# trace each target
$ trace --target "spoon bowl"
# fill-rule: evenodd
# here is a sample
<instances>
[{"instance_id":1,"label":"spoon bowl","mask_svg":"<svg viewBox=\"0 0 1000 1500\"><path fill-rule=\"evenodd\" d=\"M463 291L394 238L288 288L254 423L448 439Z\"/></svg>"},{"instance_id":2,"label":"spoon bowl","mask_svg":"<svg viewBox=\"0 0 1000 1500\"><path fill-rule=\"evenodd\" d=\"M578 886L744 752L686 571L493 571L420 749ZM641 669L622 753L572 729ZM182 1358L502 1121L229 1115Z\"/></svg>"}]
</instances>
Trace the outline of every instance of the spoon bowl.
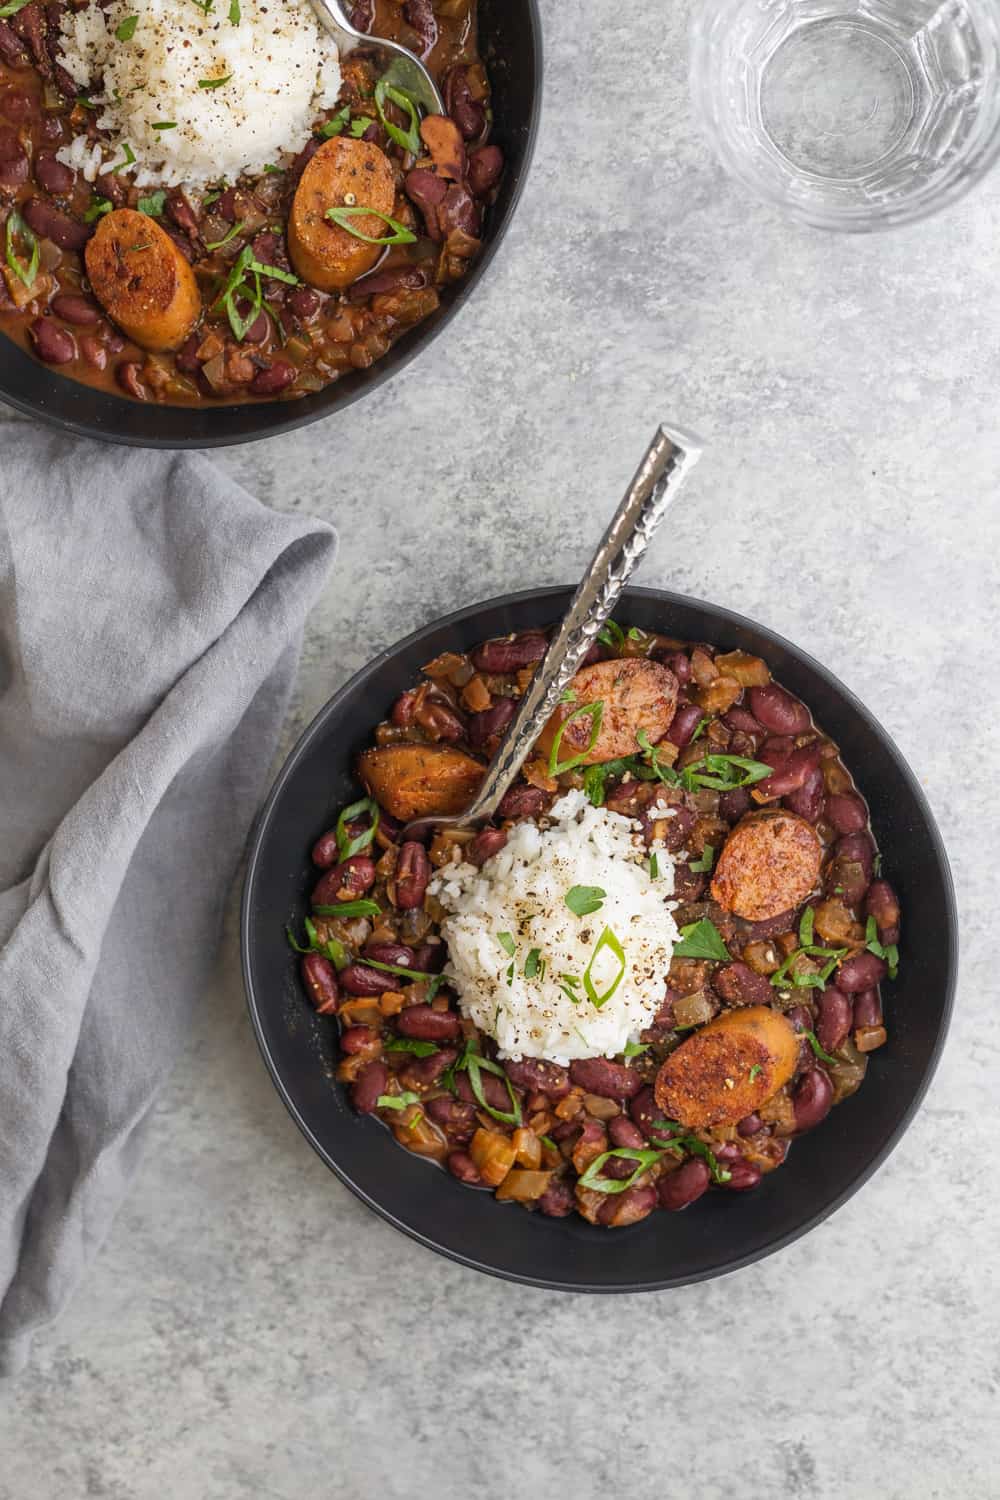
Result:
<instances>
[{"instance_id":1,"label":"spoon bowl","mask_svg":"<svg viewBox=\"0 0 1000 1500\"><path fill-rule=\"evenodd\" d=\"M445 114L445 110L442 96L431 74L418 57L400 43L361 31L351 23L340 0L312 0L313 8L322 26L337 39L344 36L384 53L389 62L383 76L390 85L405 93L428 114Z\"/></svg>"}]
</instances>

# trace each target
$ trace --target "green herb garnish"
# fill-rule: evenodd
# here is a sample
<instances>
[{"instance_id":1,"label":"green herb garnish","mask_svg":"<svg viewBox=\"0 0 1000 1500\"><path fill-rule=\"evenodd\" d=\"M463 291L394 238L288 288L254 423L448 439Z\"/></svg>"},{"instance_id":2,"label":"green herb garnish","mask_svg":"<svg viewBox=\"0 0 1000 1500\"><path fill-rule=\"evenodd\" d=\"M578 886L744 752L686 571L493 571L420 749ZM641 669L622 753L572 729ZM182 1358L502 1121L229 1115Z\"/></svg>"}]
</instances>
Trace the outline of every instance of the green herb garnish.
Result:
<instances>
[{"instance_id":1,"label":"green herb garnish","mask_svg":"<svg viewBox=\"0 0 1000 1500\"><path fill-rule=\"evenodd\" d=\"M316 905L313 909L317 915L346 918L375 917L381 915L381 909L375 901L365 898L347 901L333 905Z\"/></svg>"},{"instance_id":2,"label":"green herb garnish","mask_svg":"<svg viewBox=\"0 0 1000 1500\"><path fill-rule=\"evenodd\" d=\"M608 619L597 635L597 641L619 652L624 648L626 639L624 631L613 619Z\"/></svg>"},{"instance_id":3,"label":"green herb garnish","mask_svg":"<svg viewBox=\"0 0 1000 1500\"><path fill-rule=\"evenodd\" d=\"M778 970L771 977L770 983L777 988L811 988L824 989L838 963L848 952L847 948L834 949L811 944L796 949L784 959ZM815 958L823 958L827 961L818 972L798 973L791 967L800 956Z\"/></svg>"},{"instance_id":4,"label":"green herb garnish","mask_svg":"<svg viewBox=\"0 0 1000 1500\"><path fill-rule=\"evenodd\" d=\"M705 755L702 759L687 766L679 774L680 783L688 790L694 790L700 787L716 790L729 790L753 785L772 774L773 768L764 763L736 755L710 753Z\"/></svg>"},{"instance_id":5,"label":"green herb garnish","mask_svg":"<svg viewBox=\"0 0 1000 1500\"><path fill-rule=\"evenodd\" d=\"M225 236L219 241L210 243L206 242L205 248L210 251L219 250L227 245L246 229L246 222L238 222L232 226Z\"/></svg>"},{"instance_id":6,"label":"green herb garnish","mask_svg":"<svg viewBox=\"0 0 1000 1500\"><path fill-rule=\"evenodd\" d=\"M750 1082L752 1082L762 1073L763 1069L761 1064L754 1064L749 1071L748 1077Z\"/></svg>"},{"instance_id":7,"label":"green herb garnish","mask_svg":"<svg viewBox=\"0 0 1000 1500\"><path fill-rule=\"evenodd\" d=\"M649 865L649 874L651 879L655 880L659 878L659 864L657 854L653 851L650 856Z\"/></svg>"},{"instance_id":8,"label":"green herb garnish","mask_svg":"<svg viewBox=\"0 0 1000 1500\"><path fill-rule=\"evenodd\" d=\"M715 860L715 848L707 843L703 848L702 854L697 861L689 861L689 870L698 873L706 873L712 870Z\"/></svg>"},{"instance_id":9,"label":"green herb garnish","mask_svg":"<svg viewBox=\"0 0 1000 1500\"><path fill-rule=\"evenodd\" d=\"M163 121L153 123L151 128L156 131L162 131L171 130L177 128L177 122Z\"/></svg>"},{"instance_id":10,"label":"green herb garnish","mask_svg":"<svg viewBox=\"0 0 1000 1500\"><path fill-rule=\"evenodd\" d=\"M644 1044L629 1042L625 1047L622 1054L625 1058L629 1058L641 1055L649 1050L649 1044Z\"/></svg>"},{"instance_id":11,"label":"green herb garnish","mask_svg":"<svg viewBox=\"0 0 1000 1500\"><path fill-rule=\"evenodd\" d=\"M511 1083L502 1067L481 1055L475 1048L475 1044L471 1040L454 1066L457 1071L467 1071L474 1096L480 1107L493 1118L518 1127L523 1123L521 1109ZM482 1086L481 1074L484 1070L503 1079L507 1089L512 1107L510 1112L497 1111L486 1102Z\"/></svg>"},{"instance_id":12,"label":"green herb garnish","mask_svg":"<svg viewBox=\"0 0 1000 1500\"><path fill-rule=\"evenodd\" d=\"M815 1055L826 1062L836 1065L839 1060L827 1052L822 1048L813 1030L805 1030L802 1034L807 1038Z\"/></svg>"},{"instance_id":13,"label":"green herb garnish","mask_svg":"<svg viewBox=\"0 0 1000 1500\"><path fill-rule=\"evenodd\" d=\"M154 218L162 216L165 204L166 194L164 190L158 190L148 196L140 196L137 203L138 210Z\"/></svg>"},{"instance_id":14,"label":"green herb garnish","mask_svg":"<svg viewBox=\"0 0 1000 1500\"><path fill-rule=\"evenodd\" d=\"M0 7L0 19L6 19L15 15L28 4L31 0L7 0L9 1Z\"/></svg>"},{"instance_id":15,"label":"green herb garnish","mask_svg":"<svg viewBox=\"0 0 1000 1500\"><path fill-rule=\"evenodd\" d=\"M808 906L802 914L799 925L799 942L800 948L805 948L813 944L815 912L813 906Z\"/></svg>"},{"instance_id":16,"label":"green herb garnish","mask_svg":"<svg viewBox=\"0 0 1000 1500\"><path fill-rule=\"evenodd\" d=\"M228 18L231 24L235 26L240 24L241 20L241 11L240 0L232 0L229 7Z\"/></svg>"},{"instance_id":17,"label":"green herb garnish","mask_svg":"<svg viewBox=\"0 0 1000 1500\"><path fill-rule=\"evenodd\" d=\"M324 139L331 139L341 134L347 124L350 114L349 106L345 106L321 126L316 133Z\"/></svg>"},{"instance_id":18,"label":"green herb garnish","mask_svg":"<svg viewBox=\"0 0 1000 1500\"><path fill-rule=\"evenodd\" d=\"M618 1194L626 1191L653 1165L660 1160L663 1154L663 1150L630 1148L614 1148L599 1155L579 1178L579 1186L607 1194ZM624 1159L638 1163L634 1172L626 1179L612 1179L599 1176L601 1169L608 1160L614 1158Z\"/></svg>"},{"instance_id":19,"label":"green herb garnish","mask_svg":"<svg viewBox=\"0 0 1000 1500\"><path fill-rule=\"evenodd\" d=\"M112 211L113 205L110 199L98 196L93 199L90 206L82 216L85 223L95 222L98 218Z\"/></svg>"},{"instance_id":20,"label":"green herb garnish","mask_svg":"<svg viewBox=\"0 0 1000 1500\"><path fill-rule=\"evenodd\" d=\"M524 968L524 977L529 980L538 976L543 967L539 948L533 948L529 952L525 961Z\"/></svg>"},{"instance_id":21,"label":"green herb garnish","mask_svg":"<svg viewBox=\"0 0 1000 1500\"><path fill-rule=\"evenodd\" d=\"M549 757L548 771L551 776L555 777L582 764L593 749L599 735L603 721L604 705L602 700L579 706L559 725L554 738ZM570 724L581 717L589 717L591 721L591 730L588 744L584 750L563 762L559 761L558 756L563 737Z\"/></svg>"},{"instance_id":22,"label":"green herb garnish","mask_svg":"<svg viewBox=\"0 0 1000 1500\"><path fill-rule=\"evenodd\" d=\"M31 289L37 276L40 260L39 244L36 236L17 209L13 207L7 220L5 236L5 252L7 265L27 289ZM28 254L27 264L21 260L16 253L18 239Z\"/></svg>"},{"instance_id":23,"label":"green herb garnish","mask_svg":"<svg viewBox=\"0 0 1000 1500\"><path fill-rule=\"evenodd\" d=\"M137 161L137 157L129 144L122 142L123 160L109 169L109 175L117 175L126 168L132 166Z\"/></svg>"},{"instance_id":24,"label":"green herb garnish","mask_svg":"<svg viewBox=\"0 0 1000 1500\"><path fill-rule=\"evenodd\" d=\"M340 859L343 861L361 852L373 842L380 818L380 810L374 799L366 797L357 801L343 810L337 820L335 833ZM346 825L366 813L370 818L369 826L356 836L348 840Z\"/></svg>"},{"instance_id":25,"label":"green herb garnish","mask_svg":"<svg viewBox=\"0 0 1000 1500\"><path fill-rule=\"evenodd\" d=\"M539 1137L542 1144L551 1150L556 1151L559 1149L557 1143L552 1138L547 1135L543 1135Z\"/></svg>"},{"instance_id":26,"label":"green herb garnish","mask_svg":"<svg viewBox=\"0 0 1000 1500\"><path fill-rule=\"evenodd\" d=\"M889 979L897 978L899 961L898 945L894 944L883 946L877 935L877 926L874 916L869 916L866 923L865 944L867 951L887 962Z\"/></svg>"},{"instance_id":27,"label":"green herb garnish","mask_svg":"<svg viewBox=\"0 0 1000 1500\"><path fill-rule=\"evenodd\" d=\"M214 90L220 88L230 81L233 75L229 74L217 79L198 80L198 88L206 90Z\"/></svg>"},{"instance_id":28,"label":"green herb garnish","mask_svg":"<svg viewBox=\"0 0 1000 1500\"><path fill-rule=\"evenodd\" d=\"M509 956L513 957L516 951L516 943L512 934L507 931L497 933L497 939L500 945Z\"/></svg>"},{"instance_id":29,"label":"green herb garnish","mask_svg":"<svg viewBox=\"0 0 1000 1500\"><path fill-rule=\"evenodd\" d=\"M600 1009L614 994L619 986L627 970L627 965L624 948L617 936L610 927L605 927L596 945L583 976L583 985L587 996L596 1009ZM598 995L591 977L594 964L604 948L608 948L618 961L620 966L617 974L610 985L603 994Z\"/></svg>"},{"instance_id":30,"label":"green herb garnish","mask_svg":"<svg viewBox=\"0 0 1000 1500\"><path fill-rule=\"evenodd\" d=\"M568 890L564 898L566 906L579 918L600 910L606 897L606 891L600 887L592 886L575 885Z\"/></svg>"},{"instance_id":31,"label":"green herb garnish","mask_svg":"<svg viewBox=\"0 0 1000 1500\"><path fill-rule=\"evenodd\" d=\"M715 924L706 917L698 921L681 928L681 941L674 946L673 953L674 957L682 957L730 963L731 956L727 947Z\"/></svg>"},{"instance_id":32,"label":"green herb garnish","mask_svg":"<svg viewBox=\"0 0 1000 1500\"><path fill-rule=\"evenodd\" d=\"M353 236L367 243L386 246L390 245L416 243L417 236L396 219L373 208L364 206L333 207L326 211L326 217ZM350 221L356 217L370 215L379 219L393 230L393 234L381 237L372 237L355 228Z\"/></svg>"},{"instance_id":33,"label":"green herb garnish","mask_svg":"<svg viewBox=\"0 0 1000 1500\"><path fill-rule=\"evenodd\" d=\"M421 140L419 130L419 112L416 104L406 92L389 84L385 77L377 82L374 92L374 101L382 123L390 139L414 156L419 156L421 151ZM395 104L408 115L408 124L405 130L397 126L386 117L384 106L386 98Z\"/></svg>"},{"instance_id":34,"label":"green herb garnish","mask_svg":"<svg viewBox=\"0 0 1000 1500\"><path fill-rule=\"evenodd\" d=\"M425 1057L437 1053L440 1049L436 1043L401 1037L395 1037L383 1043L383 1050L397 1052L407 1052L419 1057Z\"/></svg>"},{"instance_id":35,"label":"green herb garnish","mask_svg":"<svg viewBox=\"0 0 1000 1500\"><path fill-rule=\"evenodd\" d=\"M124 19L115 31L115 36L119 41L124 42L131 40L134 35L139 19L138 15L130 15Z\"/></svg>"},{"instance_id":36,"label":"green herb garnish","mask_svg":"<svg viewBox=\"0 0 1000 1500\"><path fill-rule=\"evenodd\" d=\"M397 1095L379 1095L375 1105L379 1108L401 1111L413 1104L420 1104L420 1096L410 1091L405 1091Z\"/></svg>"},{"instance_id":37,"label":"green herb garnish","mask_svg":"<svg viewBox=\"0 0 1000 1500\"><path fill-rule=\"evenodd\" d=\"M331 938L324 942L320 941L316 927L310 918L306 916L304 923L307 939L307 945L303 946L298 942L290 926L286 926L286 933L289 944L299 954L317 952L331 961L339 971L348 965L349 957L345 946L335 938Z\"/></svg>"}]
</instances>

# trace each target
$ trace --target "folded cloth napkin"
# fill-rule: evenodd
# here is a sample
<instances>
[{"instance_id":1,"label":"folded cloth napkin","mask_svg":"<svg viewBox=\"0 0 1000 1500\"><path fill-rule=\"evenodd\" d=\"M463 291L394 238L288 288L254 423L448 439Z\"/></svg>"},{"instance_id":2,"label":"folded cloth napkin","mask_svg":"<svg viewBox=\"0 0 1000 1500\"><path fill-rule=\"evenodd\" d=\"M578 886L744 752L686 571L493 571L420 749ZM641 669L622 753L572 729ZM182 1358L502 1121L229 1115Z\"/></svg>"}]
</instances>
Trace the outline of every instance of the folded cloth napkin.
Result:
<instances>
[{"instance_id":1,"label":"folded cloth napkin","mask_svg":"<svg viewBox=\"0 0 1000 1500\"><path fill-rule=\"evenodd\" d=\"M274 753L298 658L303 622L334 558L336 536L323 523L271 512L201 456L114 449L8 422L0 438L0 1373L13 1374L26 1360L33 1330L56 1315L105 1237L139 1158L156 1091L175 1059L211 969L225 899Z\"/></svg>"}]
</instances>

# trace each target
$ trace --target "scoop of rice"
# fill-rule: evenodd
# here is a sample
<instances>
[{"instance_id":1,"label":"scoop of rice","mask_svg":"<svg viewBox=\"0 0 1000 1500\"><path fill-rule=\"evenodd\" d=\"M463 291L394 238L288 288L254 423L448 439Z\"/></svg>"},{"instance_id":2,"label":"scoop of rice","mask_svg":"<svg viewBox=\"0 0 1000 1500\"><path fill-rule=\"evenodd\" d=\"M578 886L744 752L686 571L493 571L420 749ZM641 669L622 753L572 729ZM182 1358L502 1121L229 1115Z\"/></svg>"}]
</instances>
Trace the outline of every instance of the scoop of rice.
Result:
<instances>
[{"instance_id":1,"label":"scoop of rice","mask_svg":"<svg viewBox=\"0 0 1000 1500\"><path fill-rule=\"evenodd\" d=\"M649 874L649 855L632 820L591 804L583 792L571 791L554 805L547 829L526 821L512 828L505 848L478 869L468 864L446 867L429 887L447 914L440 928L449 948L448 976L464 1013L496 1040L501 1058L543 1057L565 1063L576 1058L618 1055L652 1020L663 1001L667 974L678 932L672 915L673 866L669 855L657 848L658 879ZM603 893L598 911L577 916L565 900L573 886L597 887ZM588 978L598 1001L613 988L605 1003L596 1005L586 986Z\"/></svg>"},{"instance_id":2,"label":"scoop of rice","mask_svg":"<svg viewBox=\"0 0 1000 1500\"><path fill-rule=\"evenodd\" d=\"M93 0L83 9L62 11L62 64L97 108L97 124L114 133L113 147L91 145L81 136L58 152L60 159L83 172L87 180L134 154L138 162L127 178L139 185L233 181L242 172L259 173L284 150L300 150L318 111L335 103L341 83L336 44L320 29L308 0L217 0L207 13L197 0L113 0L105 9Z\"/></svg>"}]
</instances>

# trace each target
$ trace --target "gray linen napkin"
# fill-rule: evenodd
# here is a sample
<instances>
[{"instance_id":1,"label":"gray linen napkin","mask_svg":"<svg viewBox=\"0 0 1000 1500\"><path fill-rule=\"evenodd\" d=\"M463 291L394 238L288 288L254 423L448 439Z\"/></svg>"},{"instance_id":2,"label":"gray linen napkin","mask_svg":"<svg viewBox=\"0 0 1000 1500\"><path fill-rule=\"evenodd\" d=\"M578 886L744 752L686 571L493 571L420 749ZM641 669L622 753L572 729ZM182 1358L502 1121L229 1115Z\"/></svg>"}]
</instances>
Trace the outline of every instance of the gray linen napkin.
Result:
<instances>
[{"instance_id":1,"label":"gray linen napkin","mask_svg":"<svg viewBox=\"0 0 1000 1500\"><path fill-rule=\"evenodd\" d=\"M322 523L271 512L200 456L116 450L14 423L0 428L0 1374L16 1372L27 1359L32 1331L56 1315L103 1241L138 1160L156 1091L177 1055L209 975L224 902L271 762L295 670L304 620L334 558L336 536Z\"/></svg>"}]
</instances>

